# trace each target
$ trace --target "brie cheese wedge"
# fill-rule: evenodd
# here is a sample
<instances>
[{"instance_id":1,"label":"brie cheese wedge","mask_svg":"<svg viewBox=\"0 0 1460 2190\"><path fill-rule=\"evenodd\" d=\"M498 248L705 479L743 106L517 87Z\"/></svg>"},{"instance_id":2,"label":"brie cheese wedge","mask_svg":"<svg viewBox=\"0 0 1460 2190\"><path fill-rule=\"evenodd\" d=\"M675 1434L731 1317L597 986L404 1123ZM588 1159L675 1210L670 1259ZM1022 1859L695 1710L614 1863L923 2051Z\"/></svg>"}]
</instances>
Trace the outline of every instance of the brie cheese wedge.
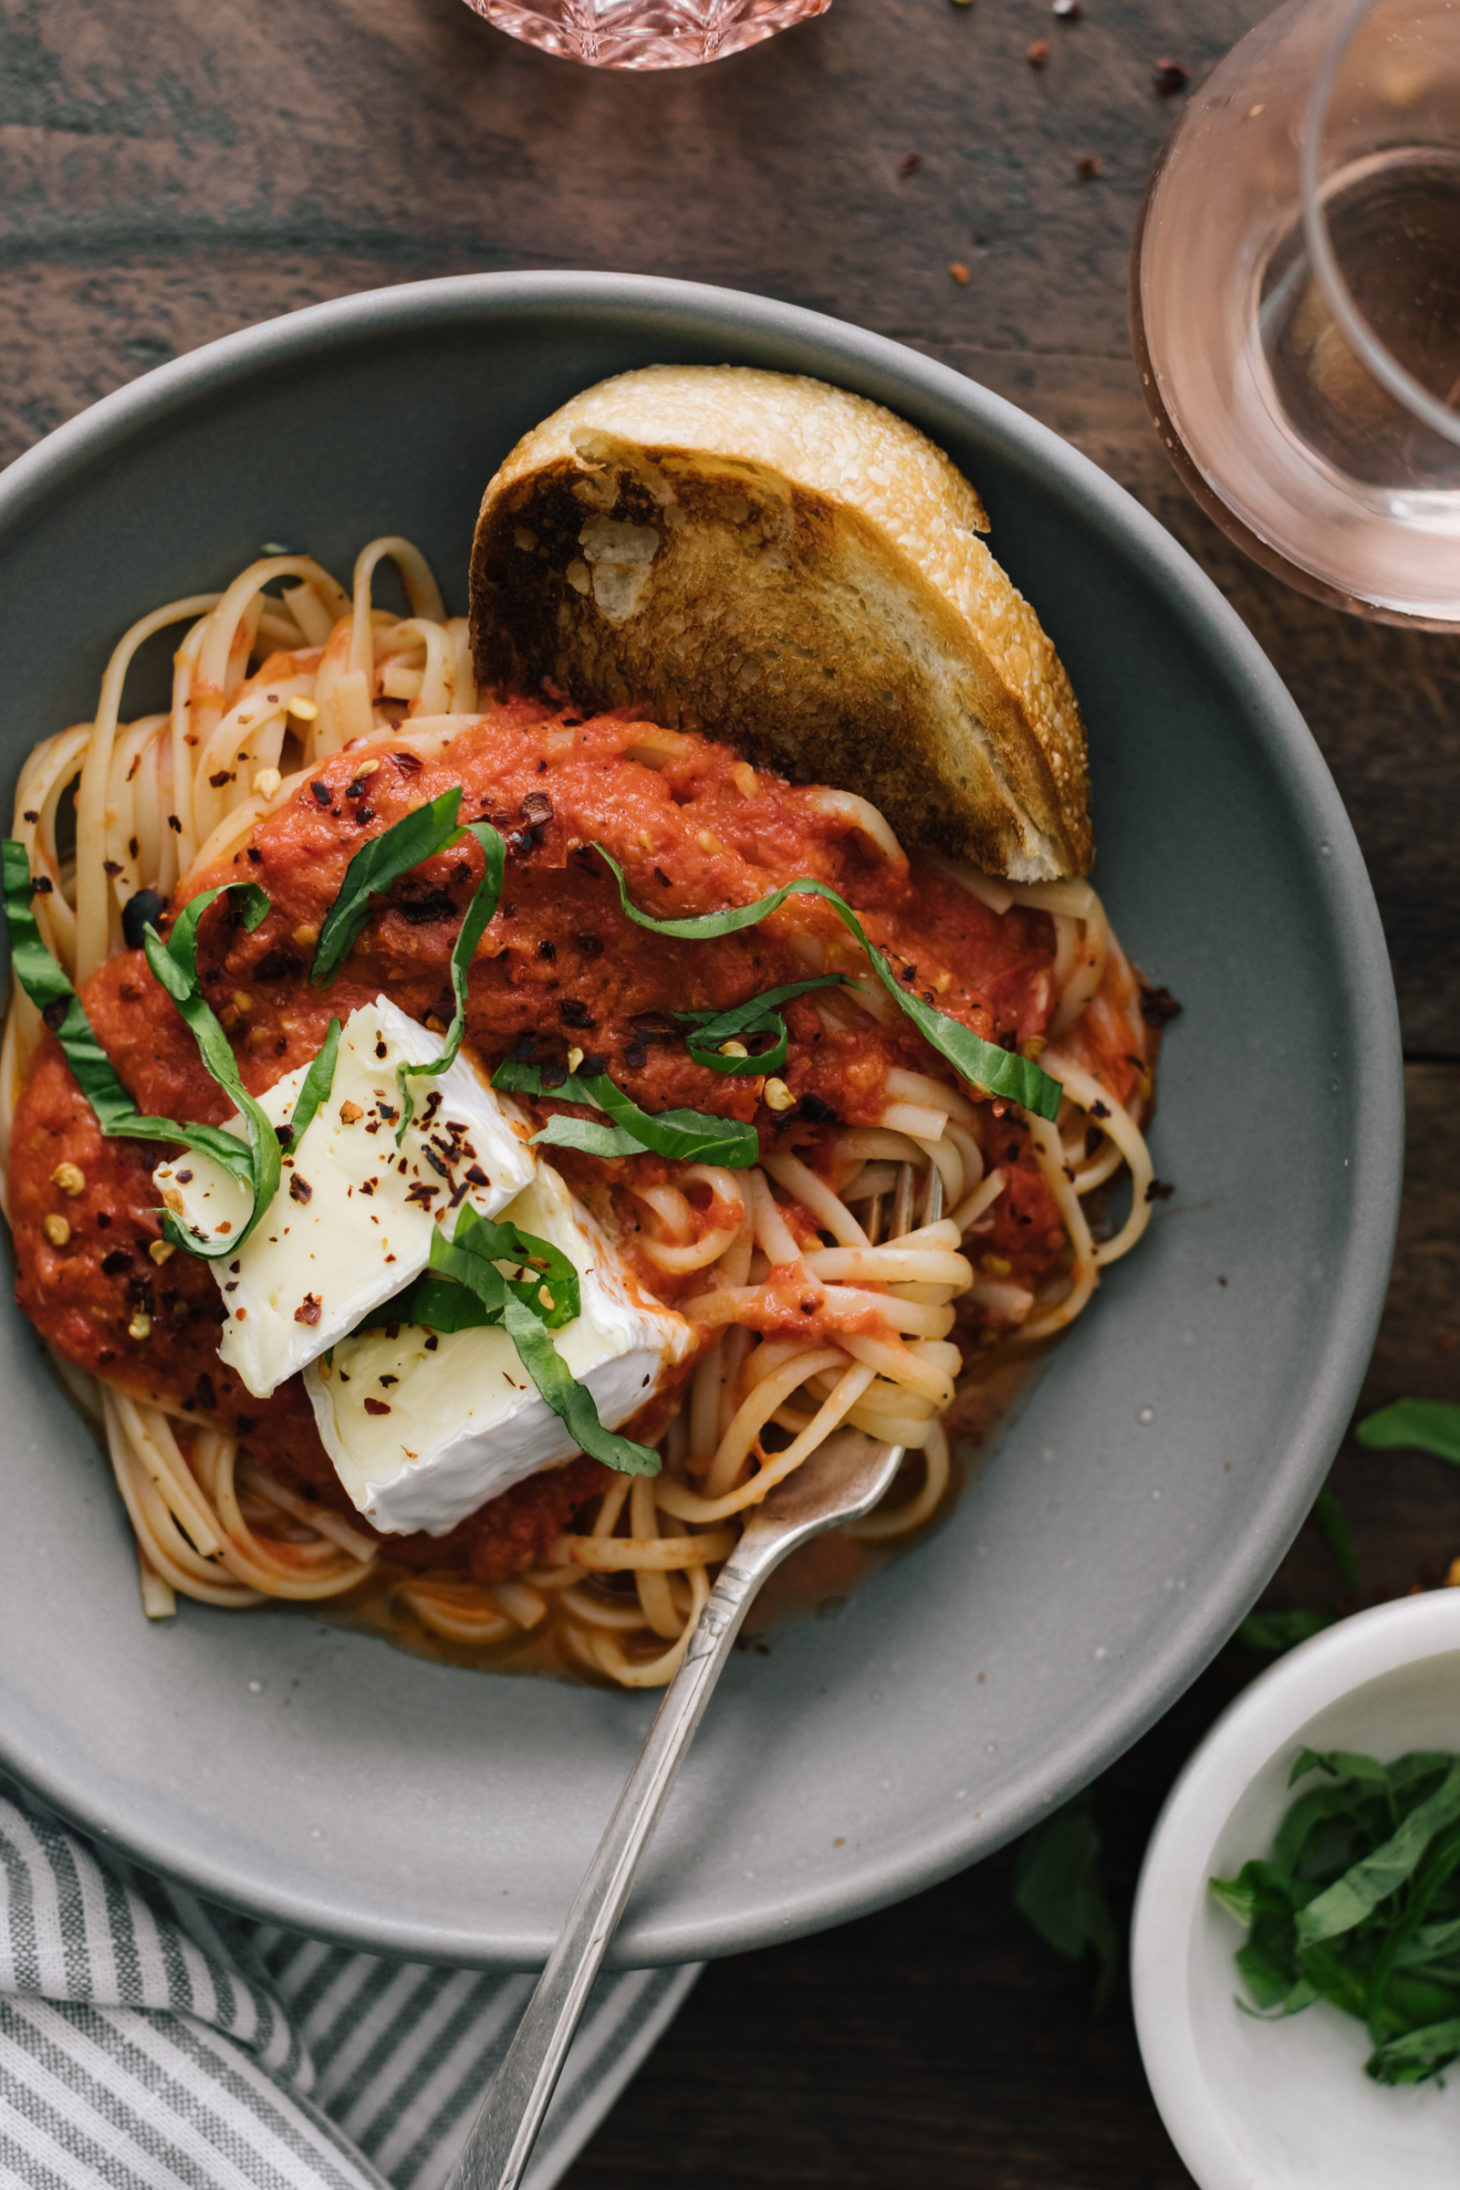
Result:
<instances>
[{"instance_id":1,"label":"brie cheese wedge","mask_svg":"<svg viewBox=\"0 0 1460 2190\"><path fill-rule=\"evenodd\" d=\"M443 1076L413 1082L414 1117L396 1146L401 1104L397 1067L438 1061L445 1044L382 996L354 1012L343 1026L332 1087L294 1151L283 1157L281 1189L238 1255L211 1261L227 1314L218 1354L260 1398L323 1353L426 1268L434 1226L452 1231L462 1204L493 1218L528 1184L538 1167L528 1142L533 1127L514 1103L496 1094L462 1055ZM209 1239L248 1220L248 1188L206 1157L188 1152L156 1168L153 1178L178 1223ZM306 1073L301 1066L259 1098L272 1124L289 1121ZM243 1119L235 1115L228 1129L243 1134Z\"/></svg>"},{"instance_id":2,"label":"brie cheese wedge","mask_svg":"<svg viewBox=\"0 0 1460 2190\"><path fill-rule=\"evenodd\" d=\"M336 1346L330 1360L313 1363L305 1379L322 1441L355 1508L382 1531L446 1533L488 1500L539 1470L568 1460L579 1450L567 1428L541 1399L504 1328L435 1333L403 1323L370 1329ZM687 1320L640 1293L601 1231L549 1164L542 1163L533 1184L504 1212L507 1220L562 1249L579 1271L581 1314L551 1336L573 1377L588 1388L606 1428L622 1425L650 1399L669 1366L686 1358L696 1341Z\"/></svg>"}]
</instances>

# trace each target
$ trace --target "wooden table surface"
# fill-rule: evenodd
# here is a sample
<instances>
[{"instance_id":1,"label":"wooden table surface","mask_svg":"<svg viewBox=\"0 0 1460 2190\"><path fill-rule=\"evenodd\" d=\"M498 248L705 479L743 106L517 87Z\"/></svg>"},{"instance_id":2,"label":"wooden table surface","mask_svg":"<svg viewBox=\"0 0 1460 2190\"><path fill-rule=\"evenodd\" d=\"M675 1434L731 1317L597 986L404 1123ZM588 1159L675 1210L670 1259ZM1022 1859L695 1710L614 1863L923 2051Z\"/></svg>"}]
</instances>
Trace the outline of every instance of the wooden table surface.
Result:
<instances>
[{"instance_id":1,"label":"wooden table surface","mask_svg":"<svg viewBox=\"0 0 1460 2190\"><path fill-rule=\"evenodd\" d=\"M717 67L650 79L602 76L518 48L451 0L0 0L0 461L135 373L246 323L352 289L469 269L591 266L694 277L791 298L911 343L1022 404L1103 464L1171 527L1230 597L1286 678L1331 764L1367 854L1392 950L1409 1062L1408 1186L1390 1303L1364 1398L1460 1395L1460 966L1460 649L1455 640L1368 626L1317 607L1246 564L1183 496L1146 421L1126 343L1126 271L1134 219L1153 156L1180 103L1157 95L1152 65L1169 55L1198 76L1266 10L1263 0L1085 0L1081 21L1054 20L1048 0L838 0L826 18ZM638 2082L569 2174L571 2190L628 2185L970 2186L970 2190L1170 2190L1189 2181L1150 2105L1124 2000L1092 2022L1087 1975L1058 1961L1010 1912L1007 1855L898 1908L810 1940L712 1967ZM1435 1581L1460 1549L1460 1473L1413 1455L1366 1455L1347 1444L1333 1479L1351 1513L1374 1597ZM1142 1847L1165 1786L1214 1712L1258 1667L1231 1648L1094 1794L1117 1900L1127 1905ZM1330 1568L1306 1529L1265 1600L1274 1605L1332 1601ZM1042 71L1025 59L1035 39L1050 45Z\"/></svg>"}]
</instances>

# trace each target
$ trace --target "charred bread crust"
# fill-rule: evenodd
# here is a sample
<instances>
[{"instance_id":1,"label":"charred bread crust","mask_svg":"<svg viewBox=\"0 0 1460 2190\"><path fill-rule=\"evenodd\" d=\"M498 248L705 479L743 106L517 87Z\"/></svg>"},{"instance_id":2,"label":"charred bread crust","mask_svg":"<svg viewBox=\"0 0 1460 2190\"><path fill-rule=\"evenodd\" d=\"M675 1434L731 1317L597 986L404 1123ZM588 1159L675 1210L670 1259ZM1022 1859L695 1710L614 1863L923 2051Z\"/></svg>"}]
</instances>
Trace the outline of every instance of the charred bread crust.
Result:
<instances>
[{"instance_id":1,"label":"charred bread crust","mask_svg":"<svg viewBox=\"0 0 1460 2190\"><path fill-rule=\"evenodd\" d=\"M532 689L544 683L588 709L637 705L664 723L719 734L795 779L827 782L873 799L901 834L972 860L986 872L1031 881L1087 872L1092 853L1084 727L1066 675L1038 620L981 541L988 522L975 492L940 449L881 407L818 382L744 368L652 367L590 388L522 440L486 489L470 569L472 626L478 679L485 687Z\"/></svg>"}]
</instances>

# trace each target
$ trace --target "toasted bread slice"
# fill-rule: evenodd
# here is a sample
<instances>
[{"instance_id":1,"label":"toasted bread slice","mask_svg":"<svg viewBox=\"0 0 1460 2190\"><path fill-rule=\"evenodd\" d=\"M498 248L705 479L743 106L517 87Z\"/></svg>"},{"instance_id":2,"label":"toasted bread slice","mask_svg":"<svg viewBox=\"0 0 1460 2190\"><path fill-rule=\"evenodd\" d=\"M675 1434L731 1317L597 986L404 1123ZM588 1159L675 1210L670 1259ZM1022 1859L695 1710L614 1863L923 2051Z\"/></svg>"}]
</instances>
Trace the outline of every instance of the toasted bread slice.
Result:
<instances>
[{"instance_id":1,"label":"toasted bread slice","mask_svg":"<svg viewBox=\"0 0 1460 2190\"><path fill-rule=\"evenodd\" d=\"M1092 853L1084 727L1069 681L1038 619L977 535L989 529L978 495L939 448L883 407L815 380L746 368L662 366L627 373L582 392L518 443L487 488L476 531L469 598L478 677L484 686L555 689L588 709L638 705L663 723L718 734L794 778L852 789L878 804L900 833L970 859L988 873L1031 882L1086 872Z\"/></svg>"}]
</instances>

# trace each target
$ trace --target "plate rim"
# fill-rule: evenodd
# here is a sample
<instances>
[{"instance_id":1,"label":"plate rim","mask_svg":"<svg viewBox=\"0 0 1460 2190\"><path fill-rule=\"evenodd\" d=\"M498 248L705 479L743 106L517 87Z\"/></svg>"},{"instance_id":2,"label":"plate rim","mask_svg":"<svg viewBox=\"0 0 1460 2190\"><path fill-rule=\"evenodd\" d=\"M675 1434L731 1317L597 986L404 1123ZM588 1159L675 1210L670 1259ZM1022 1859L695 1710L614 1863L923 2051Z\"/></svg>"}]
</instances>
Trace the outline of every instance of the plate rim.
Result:
<instances>
[{"instance_id":1,"label":"plate rim","mask_svg":"<svg viewBox=\"0 0 1460 2190\"><path fill-rule=\"evenodd\" d=\"M1043 493L1144 577L1202 654L1221 661L1227 684L1251 721L1264 722L1263 751L1290 804L1308 817L1305 833L1332 846L1320 876L1326 925L1344 932L1343 988L1369 1036L1352 1058L1354 1137L1352 1212L1321 1350L1308 1367L1309 1406L1240 1529L1227 1541L1216 1579L1169 1630L1160 1657L1126 1676L1058 1756L1002 1790L999 1822L965 1812L938 1826L928 1820L916 1841L848 1862L831 1882L799 1880L742 1914L627 1916L610 1959L615 1968L703 1960L779 1942L875 1911L938 1882L1025 1832L1139 1739L1201 1673L1270 1576L1302 1522L1353 1409L1382 1312L1399 1211L1403 1147L1403 1072L1397 999L1377 905L1352 825L1317 744L1268 657L1212 580L1154 516L1079 450L1002 396L903 343L811 309L756 294L651 275L557 270L460 274L356 292L241 328L140 375L51 432L0 475L0 539L11 538L106 453L223 394L335 347L527 311L600 321L630 314L661 325L668 341L715 320L817 353L819 378L834 378L839 365L906 388L927 416L987 431L1013 460L1039 473ZM546 1959L552 1933L491 1931L486 1921L447 1936L437 1925L374 1918L271 1883L246 1883L205 1849L171 1842L163 1820L129 1825L90 1800L84 1777L17 1748L0 1725L0 1762L86 1831L213 1900L365 1950L482 1966L526 1966Z\"/></svg>"}]
</instances>

